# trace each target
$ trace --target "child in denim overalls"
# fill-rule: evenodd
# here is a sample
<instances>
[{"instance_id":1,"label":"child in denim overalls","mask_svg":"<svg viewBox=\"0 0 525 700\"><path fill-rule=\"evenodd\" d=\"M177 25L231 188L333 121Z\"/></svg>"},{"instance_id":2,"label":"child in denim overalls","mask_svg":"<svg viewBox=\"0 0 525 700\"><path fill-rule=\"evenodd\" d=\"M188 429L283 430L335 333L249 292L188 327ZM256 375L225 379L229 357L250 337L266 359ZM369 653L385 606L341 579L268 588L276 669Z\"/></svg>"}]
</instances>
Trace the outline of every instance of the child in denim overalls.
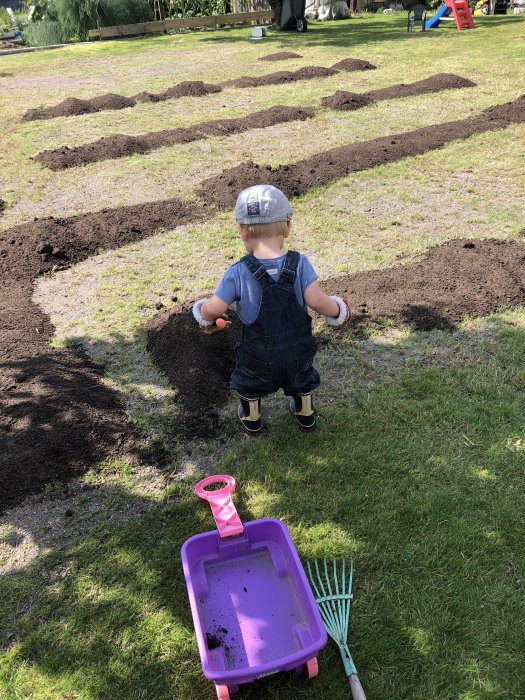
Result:
<instances>
[{"instance_id":1,"label":"child in denim overalls","mask_svg":"<svg viewBox=\"0 0 525 700\"><path fill-rule=\"evenodd\" d=\"M236 219L248 254L228 269L211 299L201 299L194 304L193 313L202 328L211 327L233 302L243 324L241 341L236 350L236 365L229 385L239 394L238 415L246 432L257 435L261 430L261 398L282 388L285 394L291 397L290 410L300 428L309 432L316 426L311 393L320 385L319 375L313 364L317 344L311 332L311 320L306 307L325 315L328 325L337 326L351 319L348 303L338 297L326 295L317 284L317 276L306 256L293 251L283 254L282 247L291 230L292 209L286 197L281 191L270 185L258 185L242 191L236 203Z\"/></svg>"}]
</instances>

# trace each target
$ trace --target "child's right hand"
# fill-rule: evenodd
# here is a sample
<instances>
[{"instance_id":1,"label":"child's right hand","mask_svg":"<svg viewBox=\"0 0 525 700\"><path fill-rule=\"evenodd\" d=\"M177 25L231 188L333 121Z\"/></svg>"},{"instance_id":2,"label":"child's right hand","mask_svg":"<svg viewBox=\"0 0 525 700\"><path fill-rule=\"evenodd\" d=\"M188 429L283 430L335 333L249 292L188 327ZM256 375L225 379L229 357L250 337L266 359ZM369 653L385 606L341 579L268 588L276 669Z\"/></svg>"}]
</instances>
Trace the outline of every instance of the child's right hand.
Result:
<instances>
[{"instance_id":1,"label":"child's right hand","mask_svg":"<svg viewBox=\"0 0 525 700\"><path fill-rule=\"evenodd\" d=\"M340 326L350 321L351 317L351 313L348 301L339 297L335 296L330 296L330 299L334 301L339 308L339 313L337 317L331 316L325 316L325 320L328 326Z\"/></svg>"}]
</instances>

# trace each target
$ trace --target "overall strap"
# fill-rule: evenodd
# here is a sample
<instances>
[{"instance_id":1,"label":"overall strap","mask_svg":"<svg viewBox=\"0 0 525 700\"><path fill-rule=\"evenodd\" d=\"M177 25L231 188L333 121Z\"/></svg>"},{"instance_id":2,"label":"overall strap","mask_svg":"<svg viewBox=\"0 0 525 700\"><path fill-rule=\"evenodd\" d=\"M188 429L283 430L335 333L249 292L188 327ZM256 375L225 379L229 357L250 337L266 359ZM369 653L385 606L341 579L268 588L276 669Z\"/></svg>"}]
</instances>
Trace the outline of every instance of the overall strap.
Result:
<instances>
[{"instance_id":1,"label":"overall strap","mask_svg":"<svg viewBox=\"0 0 525 700\"><path fill-rule=\"evenodd\" d=\"M271 277L262 263L250 254L241 258L240 262L243 262L248 268L256 280L264 288L274 284L274 281Z\"/></svg>"},{"instance_id":2,"label":"overall strap","mask_svg":"<svg viewBox=\"0 0 525 700\"><path fill-rule=\"evenodd\" d=\"M279 281L285 283L291 284L293 287L295 280L296 275L300 256L298 252L294 251L288 251L286 255L283 267Z\"/></svg>"}]
</instances>

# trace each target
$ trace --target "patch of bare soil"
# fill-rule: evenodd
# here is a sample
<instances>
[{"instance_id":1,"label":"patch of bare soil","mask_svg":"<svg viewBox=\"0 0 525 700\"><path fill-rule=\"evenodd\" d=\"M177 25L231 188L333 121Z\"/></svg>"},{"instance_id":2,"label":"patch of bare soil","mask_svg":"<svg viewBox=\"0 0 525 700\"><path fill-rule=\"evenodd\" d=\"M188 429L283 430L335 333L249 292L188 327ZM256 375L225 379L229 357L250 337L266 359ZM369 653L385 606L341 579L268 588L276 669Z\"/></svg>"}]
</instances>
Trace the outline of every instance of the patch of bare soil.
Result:
<instances>
[{"instance_id":1,"label":"patch of bare soil","mask_svg":"<svg viewBox=\"0 0 525 700\"><path fill-rule=\"evenodd\" d=\"M320 102L326 107L343 111L355 110L377 101L382 100L414 96L438 92L449 89L456 89L477 86L474 82L453 74L443 73L409 84L402 84L358 94L344 91L337 91L334 95L323 98Z\"/></svg>"},{"instance_id":2,"label":"patch of bare soil","mask_svg":"<svg viewBox=\"0 0 525 700\"><path fill-rule=\"evenodd\" d=\"M347 91L337 91L332 95L328 96L321 99L321 104L325 107L336 110L343 111L351 111L359 109L373 103L373 100L368 97L366 93L355 93Z\"/></svg>"},{"instance_id":3,"label":"patch of bare soil","mask_svg":"<svg viewBox=\"0 0 525 700\"><path fill-rule=\"evenodd\" d=\"M189 127L151 132L138 136L130 136L119 134L102 138L94 142L70 149L66 146L53 150L43 151L34 158L39 162L54 171L111 158L118 158L137 153L145 153L161 147L204 139L213 136L224 136L257 128L265 128L281 123L298 120L305 120L314 116L314 109L276 106L240 118L222 119L205 122Z\"/></svg>"},{"instance_id":4,"label":"patch of bare soil","mask_svg":"<svg viewBox=\"0 0 525 700\"><path fill-rule=\"evenodd\" d=\"M159 227L173 227L204 215L206 207L203 203L198 209L177 200L169 200L159 209L157 204L132 206L68 219L46 219L15 227L0 234L0 345L2 352L0 363L0 471L0 510L16 505L28 494L40 491L45 484L66 480L81 473L98 461L113 453L134 450L134 443L117 393L101 383L99 369L78 349L51 350L48 343L54 332L48 317L31 300L33 279L39 274L55 269L61 269L95 254L102 247L116 247L152 234Z\"/></svg>"},{"instance_id":5,"label":"patch of bare soil","mask_svg":"<svg viewBox=\"0 0 525 700\"><path fill-rule=\"evenodd\" d=\"M67 116L76 116L84 114L110 110L117 110L134 106L140 102L156 102L179 98L185 96L200 96L221 91L221 86L206 84L201 81L186 81L163 92L157 94L142 92L130 98L112 93L108 93L84 100L71 97L66 98L63 102L51 107L30 109L21 118L26 121L45 119Z\"/></svg>"},{"instance_id":6,"label":"patch of bare soil","mask_svg":"<svg viewBox=\"0 0 525 700\"><path fill-rule=\"evenodd\" d=\"M57 105L45 108L30 109L21 118L26 121L53 118L64 116L74 116L94 112L132 107L141 102L156 102L179 98L185 96L200 96L220 92L223 87L234 87L238 88L255 87L262 85L277 84L330 76L341 70L363 70L376 67L367 62L354 59L346 59L336 64L340 68L304 67L294 72L282 71L258 77L242 77L238 79L226 81L220 85L208 84L198 81L186 81L159 93L142 92L130 98L108 93L85 100L69 97Z\"/></svg>"},{"instance_id":7,"label":"patch of bare soil","mask_svg":"<svg viewBox=\"0 0 525 700\"><path fill-rule=\"evenodd\" d=\"M221 422L218 410L227 397L229 380L234 364L234 348L240 337L241 324L234 312L228 313L232 324L226 331L207 334L201 330L193 317L189 302L175 310L166 311L155 316L151 323L148 333L148 349L158 367L166 374L174 388L178 390L177 399L182 410L180 433L183 437L204 437L217 431Z\"/></svg>"},{"instance_id":8,"label":"patch of bare soil","mask_svg":"<svg viewBox=\"0 0 525 700\"><path fill-rule=\"evenodd\" d=\"M488 240L454 240L433 248L421 262L335 278L322 284L327 292L348 298L353 312L353 323L335 332L361 336L364 326L383 328L385 318L391 319L398 326L410 325L419 330L430 330L436 328L452 329L466 316L484 316L501 308L525 305L525 245L511 241ZM165 373L176 390L182 411L180 430L184 436L211 436L222 429L218 411L227 399L230 375L234 365L234 348L240 337L241 325L233 311L228 313L233 322L227 330L208 335L200 330L191 313L191 303L165 312L153 318L148 333L148 348L160 369Z\"/></svg>"},{"instance_id":9,"label":"patch of bare soil","mask_svg":"<svg viewBox=\"0 0 525 700\"><path fill-rule=\"evenodd\" d=\"M259 61L271 61L269 62L276 61L287 60L295 58L300 58L303 56L293 52L284 51L280 52L274 53L258 58Z\"/></svg>"},{"instance_id":10,"label":"patch of bare soil","mask_svg":"<svg viewBox=\"0 0 525 700\"><path fill-rule=\"evenodd\" d=\"M299 196L314 188L322 186L355 172L398 160L408 156L414 156L439 148L455 140L468 138L474 134L506 128L510 123L525 123L525 95L512 102L489 108L479 115L456 121L425 127L408 132L333 148L298 162L273 168L268 165L260 165L250 161L225 171L204 181L197 193L222 208L233 206L239 191L245 188L262 182L276 186L289 197Z\"/></svg>"},{"instance_id":11,"label":"patch of bare soil","mask_svg":"<svg viewBox=\"0 0 525 700\"><path fill-rule=\"evenodd\" d=\"M316 78L322 78L334 75L339 71L329 68L308 66L294 71L282 71L254 77L246 76L226 81L222 83L222 87L235 88L246 88L257 87L266 85L281 84L303 80L308 80Z\"/></svg>"},{"instance_id":12,"label":"patch of bare soil","mask_svg":"<svg viewBox=\"0 0 525 700\"><path fill-rule=\"evenodd\" d=\"M372 70L377 68L376 66L365 60L349 58L340 61L332 66L333 69L351 72L358 71Z\"/></svg>"},{"instance_id":13,"label":"patch of bare soil","mask_svg":"<svg viewBox=\"0 0 525 700\"><path fill-rule=\"evenodd\" d=\"M2 50L23 49L25 47L21 44L16 42L12 42L7 40L0 40L0 50Z\"/></svg>"}]
</instances>

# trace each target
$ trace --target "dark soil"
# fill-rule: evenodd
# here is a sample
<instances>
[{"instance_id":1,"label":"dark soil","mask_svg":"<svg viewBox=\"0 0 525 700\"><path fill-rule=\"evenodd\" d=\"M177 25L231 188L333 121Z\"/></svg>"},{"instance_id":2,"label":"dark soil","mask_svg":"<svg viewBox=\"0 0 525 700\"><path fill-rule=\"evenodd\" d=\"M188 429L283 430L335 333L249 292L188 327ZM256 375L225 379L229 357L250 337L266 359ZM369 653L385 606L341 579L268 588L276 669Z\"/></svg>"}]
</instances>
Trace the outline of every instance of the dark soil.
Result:
<instances>
[{"instance_id":1,"label":"dark soil","mask_svg":"<svg viewBox=\"0 0 525 700\"><path fill-rule=\"evenodd\" d=\"M108 93L84 100L71 97L67 98L62 102L52 107L32 109L27 111L21 119L27 121L45 119L67 116L76 116L84 114L110 110L117 110L134 106L140 102L156 102L179 98L185 96L200 96L221 91L221 86L206 84L201 81L186 81L161 93L155 94L142 92L130 98L112 93Z\"/></svg>"},{"instance_id":2,"label":"dark soil","mask_svg":"<svg viewBox=\"0 0 525 700\"><path fill-rule=\"evenodd\" d=\"M6 203L4 200L0 199L0 215L3 213L6 207Z\"/></svg>"},{"instance_id":3,"label":"dark soil","mask_svg":"<svg viewBox=\"0 0 525 700\"><path fill-rule=\"evenodd\" d=\"M327 292L348 298L355 317L349 331L357 332L365 326L374 325L381 327L385 318L392 319L397 326L410 324L417 330L452 329L466 316L485 316L503 307L513 307L525 304L525 245L513 241L456 239L431 249L422 262L351 275L330 280L325 286Z\"/></svg>"},{"instance_id":4,"label":"dark soil","mask_svg":"<svg viewBox=\"0 0 525 700\"><path fill-rule=\"evenodd\" d=\"M389 137L336 148L295 164L273 169L248 163L207 181L202 189L202 202L191 204L172 199L92 213L77 217L37 220L0 233L0 346L4 352L0 365L0 481L0 508L17 503L28 493L39 490L43 484L76 475L112 451L124 439L126 424L116 394L97 381L96 371L77 350L51 351L47 343L53 332L48 319L30 301L33 277L46 271L64 267L93 255L102 247L108 248L146 237L158 229L204 218L213 210L213 201L220 208L232 206L240 189L264 180L277 185L291 197L328 183L349 173L437 148L453 140L525 122L525 97L512 102L487 109L482 115ZM225 399L239 325L235 320L229 330L209 336L199 332L188 306L178 314L164 313L155 320L149 335L150 350L175 387L181 388L181 401L187 416L181 432L197 435L217 426L216 409ZM479 311L468 309L469 313L485 313L503 303L512 304L513 293L491 287L484 296L492 299ZM455 307L433 300L439 323L448 318L454 323ZM476 286L482 286L496 254L492 248ZM352 302L369 306L372 299L349 293ZM350 282L340 280L328 288L344 293ZM425 328L417 319L393 308L392 314L400 313L403 319ZM481 256L488 245L486 241L469 250ZM521 247L513 248L515 259L522 268ZM412 306L423 305L420 290ZM195 357L206 355L206 363L195 362ZM465 298L477 295L463 292ZM462 299L460 313L466 308ZM372 314L366 322L375 322Z\"/></svg>"},{"instance_id":5,"label":"dark soil","mask_svg":"<svg viewBox=\"0 0 525 700\"><path fill-rule=\"evenodd\" d=\"M223 136L256 128L264 128L280 123L311 118L315 114L314 110L282 106L276 106L241 118L222 119L205 122L191 127L151 132L138 136L116 135L102 138L94 142L70 149L66 146L54 150L44 151L35 157L41 164L55 171L105 159L122 157L135 153L145 153L157 148L204 139L210 136Z\"/></svg>"},{"instance_id":6,"label":"dark soil","mask_svg":"<svg viewBox=\"0 0 525 700\"><path fill-rule=\"evenodd\" d=\"M287 60L295 58L300 58L303 56L293 52L283 51L264 56L259 58L258 60L263 61L276 61Z\"/></svg>"},{"instance_id":7,"label":"dark soil","mask_svg":"<svg viewBox=\"0 0 525 700\"><path fill-rule=\"evenodd\" d=\"M310 79L327 77L335 74L339 71L330 68L307 66L294 71L279 71L277 72L255 77L246 76L223 82L221 87L236 88L246 88L257 87L267 85L280 84Z\"/></svg>"},{"instance_id":8,"label":"dark soil","mask_svg":"<svg viewBox=\"0 0 525 700\"><path fill-rule=\"evenodd\" d=\"M348 58L340 61L332 66L333 69L351 72L368 70L372 70L377 68L376 66L365 60Z\"/></svg>"},{"instance_id":9,"label":"dark soil","mask_svg":"<svg viewBox=\"0 0 525 700\"><path fill-rule=\"evenodd\" d=\"M382 100L406 97L443 91L449 89L473 87L477 84L465 78L453 74L443 73L435 75L423 80L408 84L402 84L358 94L344 91L338 91L333 95L322 99L323 106L338 110L355 110L377 101Z\"/></svg>"},{"instance_id":10,"label":"dark soil","mask_svg":"<svg viewBox=\"0 0 525 700\"><path fill-rule=\"evenodd\" d=\"M338 332L360 337L365 327L384 327L385 318L392 319L397 326L411 325L417 330L452 329L466 316L484 316L502 308L525 304L525 245L516 242L489 240L479 241L454 240L432 248L422 262L330 279L322 285L327 292L348 298L353 314L352 324L328 335L336 342ZM148 347L155 361L177 391L183 414L180 430L184 436L209 436L220 434L225 424L218 419L218 410L227 400L230 375L234 365L234 348L240 337L241 324L233 312L228 313L233 324L226 330L209 336L200 330L191 313L191 303L161 314L152 321L148 336Z\"/></svg>"},{"instance_id":11,"label":"dark soil","mask_svg":"<svg viewBox=\"0 0 525 700\"><path fill-rule=\"evenodd\" d=\"M328 96L321 99L321 104L325 107L336 110L343 111L351 111L359 109L373 103L373 100L368 97L366 93L354 93L347 91L337 91L332 95Z\"/></svg>"},{"instance_id":12,"label":"dark soil","mask_svg":"<svg viewBox=\"0 0 525 700\"><path fill-rule=\"evenodd\" d=\"M367 62L354 59L345 59L332 68L314 67L304 67L294 72L282 71L258 77L242 77L238 79L226 81L220 85L208 84L198 81L186 81L159 93L142 92L130 98L110 93L105 94L84 100L71 97L54 106L27 110L22 119L26 121L78 115L107 110L121 109L127 107L132 107L141 102L156 102L179 98L185 96L202 96L212 93L220 92L223 87L236 87L241 88L306 80L333 75L340 69L349 71L362 70L375 67Z\"/></svg>"},{"instance_id":13,"label":"dark soil","mask_svg":"<svg viewBox=\"0 0 525 700\"><path fill-rule=\"evenodd\" d=\"M229 311L229 317L232 322L228 329L210 334L203 333L193 317L190 302L176 309L159 314L153 319L148 332L148 349L157 365L168 377L172 386L178 390L177 398L183 413L180 425L180 433L182 437L204 437L218 432L221 423L217 410L224 402L227 395L229 380L234 364L234 348L240 337L241 324L234 312Z\"/></svg>"},{"instance_id":14,"label":"dark soil","mask_svg":"<svg viewBox=\"0 0 525 700\"><path fill-rule=\"evenodd\" d=\"M2 352L0 369L0 510L16 505L27 495L41 490L45 485L77 476L98 461L115 452L134 451L134 442L117 394L99 381L99 371L78 348L53 350L47 344L54 332L48 318L31 300L33 279L39 274L54 269L61 269L95 254L102 247L115 247L152 234L159 226L171 227L203 216L206 209L204 204L197 209L176 200L169 200L160 208L155 204L126 207L68 219L46 219L25 224L0 233L0 345Z\"/></svg>"},{"instance_id":15,"label":"dark soil","mask_svg":"<svg viewBox=\"0 0 525 700\"><path fill-rule=\"evenodd\" d=\"M441 147L454 140L468 138L474 134L506 128L511 123L525 123L525 95L515 101L487 109L481 114L461 120L430 126L399 134L337 147L317 154L304 160L274 168L270 166L247 162L205 180L198 193L221 208L233 206L240 191L245 188L262 182L276 186L289 197L299 196L314 188L322 186L355 172L398 160L408 156L415 156Z\"/></svg>"}]
</instances>

